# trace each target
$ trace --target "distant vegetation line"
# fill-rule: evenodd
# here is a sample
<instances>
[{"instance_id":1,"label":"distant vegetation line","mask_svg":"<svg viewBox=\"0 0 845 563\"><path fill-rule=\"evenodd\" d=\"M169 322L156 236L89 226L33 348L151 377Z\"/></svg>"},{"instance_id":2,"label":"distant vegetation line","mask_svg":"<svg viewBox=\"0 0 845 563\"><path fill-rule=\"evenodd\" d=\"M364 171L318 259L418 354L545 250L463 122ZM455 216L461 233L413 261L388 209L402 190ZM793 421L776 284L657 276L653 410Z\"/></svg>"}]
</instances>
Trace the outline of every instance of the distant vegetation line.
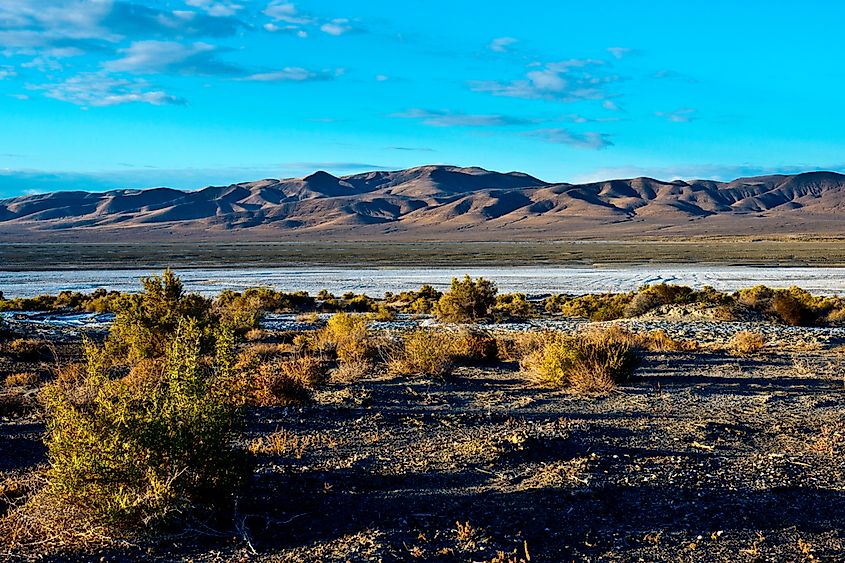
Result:
<instances>
[{"instance_id":1,"label":"distant vegetation line","mask_svg":"<svg viewBox=\"0 0 845 563\"><path fill-rule=\"evenodd\" d=\"M284 292L266 288L254 288L239 292L225 289L212 300L193 293L192 298L203 302L236 331L243 332L259 327L261 316L266 313L303 313L332 312L367 313L375 320L390 321L398 314L436 315L443 320L460 322L515 321L546 315L559 315L603 321L638 317L664 306L690 306L707 309L711 320L731 321L755 316L760 319L796 326L835 325L845 323L845 298L837 296L816 296L801 288L778 289L760 285L730 293L720 291L708 286L698 290L686 286L666 284L646 285L634 291L578 295L555 294L532 300L523 293L499 293L495 283L481 278L474 281L466 275L463 279L453 278L451 292L444 293L427 284L416 291L386 292L382 298L349 292L338 296L323 288L315 297L304 291ZM32 311L117 313L131 306L138 299L137 294L99 289L89 293L63 291L56 295L6 299L0 291L0 311ZM463 295L461 304L455 302L453 295ZM455 310L469 310L469 314L457 315ZM168 268L165 278L174 276Z\"/></svg>"}]
</instances>

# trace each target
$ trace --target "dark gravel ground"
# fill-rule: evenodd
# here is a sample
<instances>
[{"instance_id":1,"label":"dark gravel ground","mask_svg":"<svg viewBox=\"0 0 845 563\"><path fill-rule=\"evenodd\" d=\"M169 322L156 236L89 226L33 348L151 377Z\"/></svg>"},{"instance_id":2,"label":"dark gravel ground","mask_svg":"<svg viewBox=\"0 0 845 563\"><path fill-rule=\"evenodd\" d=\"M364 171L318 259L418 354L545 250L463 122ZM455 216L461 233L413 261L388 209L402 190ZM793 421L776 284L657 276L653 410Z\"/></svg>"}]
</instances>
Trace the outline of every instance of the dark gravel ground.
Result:
<instances>
[{"instance_id":1,"label":"dark gravel ground","mask_svg":"<svg viewBox=\"0 0 845 563\"><path fill-rule=\"evenodd\" d=\"M534 561L845 561L845 411L843 407L843 356L832 350L799 351L781 347L750 358L735 358L721 352L647 354L634 381L605 396L588 397L528 387L511 363L481 368L461 368L446 382L378 376L353 384L328 384L305 407L249 411L245 446L281 431L277 453L260 453L252 481L239 501L238 514L254 551L230 529L218 535L187 533L179 539L53 557L91 560L426 561L489 561L501 550ZM0 478L30 470L45 460L40 440L43 424L37 411L0 420Z\"/></svg>"}]
</instances>

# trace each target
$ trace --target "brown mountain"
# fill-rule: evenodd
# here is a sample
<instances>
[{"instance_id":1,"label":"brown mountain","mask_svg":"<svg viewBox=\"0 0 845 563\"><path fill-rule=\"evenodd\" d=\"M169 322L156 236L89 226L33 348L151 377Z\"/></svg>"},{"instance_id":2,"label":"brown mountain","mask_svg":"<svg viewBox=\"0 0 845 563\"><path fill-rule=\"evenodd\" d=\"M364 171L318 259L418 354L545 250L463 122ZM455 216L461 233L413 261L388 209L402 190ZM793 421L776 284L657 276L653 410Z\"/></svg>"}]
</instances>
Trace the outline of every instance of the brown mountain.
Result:
<instances>
[{"instance_id":1,"label":"brown mountain","mask_svg":"<svg viewBox=\"0 0 845 563\"><path fill-rule=\"evenodd\" d=\"M300 179L267 180L189 191L166 189L58 192L0 200L0 241L69 240L133 241L142 240L378 240L388 235L392 240L505 240L589 238L609 239L642 236L840 234L845 210L845 176L830 172L741 178L728 183L705 180L664 182L647 177L582 184L551 184L522 173L497 173L478 168L426 166L401 171L364 173L339 178L322 171Z\"/></svg>"}]
</instances>

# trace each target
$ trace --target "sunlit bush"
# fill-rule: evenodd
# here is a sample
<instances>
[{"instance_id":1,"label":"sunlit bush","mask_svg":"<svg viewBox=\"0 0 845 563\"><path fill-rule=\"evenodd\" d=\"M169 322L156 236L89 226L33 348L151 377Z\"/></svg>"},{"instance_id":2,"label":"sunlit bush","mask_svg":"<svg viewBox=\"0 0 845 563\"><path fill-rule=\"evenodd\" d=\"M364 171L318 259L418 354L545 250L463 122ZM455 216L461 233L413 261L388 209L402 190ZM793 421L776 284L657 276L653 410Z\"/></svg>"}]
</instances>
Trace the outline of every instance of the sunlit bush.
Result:
<instances>
[{"instance_id":1,"label":"sunlit bush","mask_svg":"<svg viewBox=\"0 0 845 563\"><path fill-rule=\"evenodd\" d=\"M450 374L454 366L454 359L456 352L456 339L454 335L442 330L420 328L406 332L402 336L401 343L391 352L388 362L388 367L391 372L400 375L419 375L433 377L444 377Z\"/></svg>"},{"instance_id":2,"label":"sunlit bush","mask_svg":"<svg viewBox=\"0 0 845 563\"><path fill-rule=\"evenodd\" d=\"M637 364L637 355L627 338L621 338L613 332L601 331L595 331L569 337L561 336L550 340L544 347L525 357L521 363L521 369L528 378L543 386L562 388L569 388L577 392L595 392L608 391L620 383L630 379Z\"/></svg>"},{"instance_id":3,"label":"sunlit bush","mask_svg":"<svg viewBox=\"0 0 845 563\"><path fill-rule=\"evenodd\" d=\"M48 419L46 440L50 465L48 476L51 492L82 508L101 522L118 525L156 522L190 508L194 503L213 504L216 499L225 498L241 477L237 456L229 446L238 418L236 408L225 393L234 360L231 334L219 334L215 356L209 360L202 356L202 330L196 320L182 320L176 326L173 337L167 342L163 373L157 385L138 387L125 378L117 379L111 376L105 350L89 344L86 348L86 360L80 385L58 382L47 387L43 393Z\"/></svg>"},{"instance_id":4,"label":"sunlit bush","mask_svg":"<svg viewBox=\"0 0 845 563\"><path fill-rule=\"evenodd\" d=\"M727 348L732 354L740 356L747 356L758 352L764 348L766 344L766 339L761 333L745 330L736 333L727 344Z\"/></svg>"},{"instance_id":5,"label":"sunlit bush","mask_svg":"<svg viewBox=\"0 0 845 563\"><path fill-rule=\"evenodd\" d=\"M462 280L452 279L450 290L442 295L437 305L437 316L445 321L462 323L479 321L490 317L493 308L496 303L497 288L494 282L480 278L474 281L467 275Z\"/></svg>"},{"instance_id":6,"label":"sunlit bush","mask_svg":"<svg viewBox=\"0 0 845 563\"><path fill-rule=\"evenodd\" d=\"M534 317L538 314L535 306L528 300L525 294L520 293L499 294L496 299L495 310L495 314L505 319L513 319L518 320Z\"/></svg>"},{"instance_id":7,"label":"sunlit bush","mask_svg":"<svg viewBox=\"0 0 845 563\"><path fill-rule=\"evenodd\" d=\"M143 358L160 356L165 353L167 344L175 333L177 327L184 321L191 319L204 338L204 345L211 335L209 330L214 320L211 309L211 301L199 295L185 293L181 280L168 268L161 277L155 276L142 279L143 293L123 295L118 302L115 321L111 329L108 344L109 352L119 359L125 359L131 363Z\"/></svg>"},{"instance_id":8,"label":"sunlit bush","mask_svg":"<svg viewBox=\"0 0 845 563\"><path fill-rule=\"evenodd\" d=\"M318 340L322 346L334 351L340 363L356 363L368 360L372 350L370 344L370 337L366 317L342 313L336 313L329 320L318 336Z\"/></svg>"}]
</instances>

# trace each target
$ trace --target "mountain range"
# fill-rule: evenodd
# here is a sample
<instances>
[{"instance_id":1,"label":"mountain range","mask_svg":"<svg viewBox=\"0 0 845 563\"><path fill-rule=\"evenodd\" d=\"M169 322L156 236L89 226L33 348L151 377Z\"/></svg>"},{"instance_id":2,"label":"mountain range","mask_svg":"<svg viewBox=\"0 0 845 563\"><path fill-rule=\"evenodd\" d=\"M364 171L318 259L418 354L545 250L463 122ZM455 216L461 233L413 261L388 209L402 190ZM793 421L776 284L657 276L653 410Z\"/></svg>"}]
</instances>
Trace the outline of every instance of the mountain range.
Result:
<instances>
[{"instance_id":1,"label":"mountain range","mask_svg":"<svg viewBox=\"0 0 845 563\"><path fill-rule=\"evenodd\" d=\"M508 240L621 239L651 236L841 234L845 212L845 176L829 171L741 178L728 182L706 180L662 181L644 177L578 184L550 183L520 172L499 173L480 168L434 165L395 171L378 171L339 177L321 171L299 179L271 179L185 191L166 188L113 190L105 192L70 191L21 196L0 201L0 241L159 241L172 240L293 241L324 240Z\"/></svg>"}]
</instances>

